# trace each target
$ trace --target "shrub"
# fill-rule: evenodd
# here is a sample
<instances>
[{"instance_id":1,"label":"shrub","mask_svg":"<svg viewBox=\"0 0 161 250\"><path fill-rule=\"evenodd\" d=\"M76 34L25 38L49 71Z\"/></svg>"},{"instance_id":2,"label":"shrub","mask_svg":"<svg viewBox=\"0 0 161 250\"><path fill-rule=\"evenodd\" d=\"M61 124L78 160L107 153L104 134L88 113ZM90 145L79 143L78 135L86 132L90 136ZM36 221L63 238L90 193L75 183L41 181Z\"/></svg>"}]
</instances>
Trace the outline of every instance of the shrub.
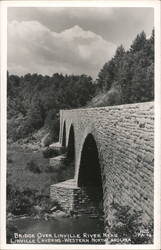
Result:
<instances>
[{"instance_id":1,"label":"shrub","mask_svg":"<svg viewBox=\"0 0 161 250\"><path fill-rule=\"evenodd\" d=\"M50 133L48 133L42 138L41 143L43 147L48 147L52 142L52 137L51 139Z\"/></svg>"},{"instance_id":2,"label":"shrub","mask_svg":"<svg viewBox=\"0 0 161 250\"><path fill-rule=\"evenodd\" d=\"M7 242L8 244L12 242L10 242L11 240L12 238L14 241L14 233L19 233L19 232L17 228L13 223L14 222L10 223L7 222L6 230L7 234Z\"/></svg>"},{"instance_id":3,"label":"shrub","mask_svg":"<svg viewBox=\"0 0 161 250\"><path fill-rule=\"evenodd\" d=\"M50 128L50 135L52 139L52 141L56 142L57 140L58 142L59 135L59 131L60 123L58 115L54 120L53 119L52 126Z\"/></svg>"},{"instance_id":4,"label":"shrub","mask_svg":"<svg viewBox=\"0 0 161 250\"><path fill-rule=\"evenodd\" d=\"M55 150L51 148L47 147L42 151L44 158L50 158L58 155L58 152Z\"/></svg>"},{"instance_id":5,"label":"shrub","mask_svg":"<svg viewBox=\"0 0 161 250\"><path fill-rule=\"evenodd\" d=\"M31 159L28 163L27 161L27 164L26 169L27 169L32 172L36 174L38 173L39 174L42 172L40 168L34 161L34 160Z\"/></svg>"},{"instance_id":6,"label":"shrub","mask_svg":"<svg viewBox=\"0 0 161 250\"><path fill-rule=\"evenodd\" d=\"M112 203L111 206L114 213L113 212L114 218L112 224L109 230L111 234L115 234L117 235L119 239L130 239L130 244L151 244L152 242L153 223L147 225L143 224L141 216L142 216L142 211L137 211L132 209L128 206L124 206L117 203ZM145 233L140 233L142 232L147 232Z\"/></svg>"},{"instance_id":7,"label":"shrub","mask_svg":"<svg viewBox=\"0 0 161 250\"><path fill-rule=\"evenodd\" d=\"M15 215L20 215L29 214L30 216L33 203L33 200L31 198L24 195L20 191L20 194L16 195L13 199L8 201L7 208L8 206L7 212L9 212Z\"/></svg>"},{"instance_id":8,"label":"shrub","mask_svg":"<svg viewBox=\"0 0 161 250\"><path fill-rule=\"evenodd\" d=\"M9 184L7 186L7 213L11 213L15 215L29 214L29 216L32 212L32 206L34 205L35 201L36 194L36 190L32 190L28 188L22 191L19 190L15 187Z\"/></svg>"},{"instance_id":9,"label":"shrub","mask_svg":"<svg viewBox=\"0 0 161 250\"><path fill-rule=\"evenodd\" d=\"M48 165L45 169L45 172L48 173L55 173L56 172L54 168L49 166Z\"/></svg>"}]
</instances>

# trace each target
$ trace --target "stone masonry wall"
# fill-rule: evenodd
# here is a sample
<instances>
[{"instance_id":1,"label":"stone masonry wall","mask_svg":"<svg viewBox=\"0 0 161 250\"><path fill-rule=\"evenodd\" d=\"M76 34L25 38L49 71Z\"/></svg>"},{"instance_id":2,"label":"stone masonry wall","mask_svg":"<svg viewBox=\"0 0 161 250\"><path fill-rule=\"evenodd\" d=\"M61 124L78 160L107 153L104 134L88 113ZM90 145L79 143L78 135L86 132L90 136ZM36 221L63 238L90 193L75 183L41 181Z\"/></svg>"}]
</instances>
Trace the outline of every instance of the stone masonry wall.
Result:
<instances>
[{"instance_id":1,"label":"stone masonry wall","mask_svg":"<svg viewBox=\"0 0 161 250\"><path fill-rule=\"evenodd\" d=\"M71 211L76 211L82 214L98 215L100 211L99 210L99 205L98 203L94 203L92 199L89 191L85 188L81 188L74 186L73 185L73 180L70 180L62 182L50 186L50 196L51 200L57 200L60 205L63 209L65 211L69 213ZM94 187L94 190L92 190L92 193L97 194L98 189ZM96 196L95 194L94 200L96 200Z\"/></svg>"},{"instance_id":2,"label":"stone masonry wall","mask_svg":"<svg viewBox=\"0 0 161 250\"><path fill-rule=\"evenodd\" d=\"M110 219L110 204L114 201L120 204L125 204L137 210L143 210L143 218L147 221L153 219L153 205L154 189L153 185L154 155L154 117L153 102L145 103L132 104L108 107L86 109L68 110L62 110L60 113L60 143L62 143L64 121L66 124L66 145L68 145L69 134L71 125L72 124L74 128L75 139L75 179L78 184L81 154L86 136L90 133L92 134L96 142L98 150L100 164L101 166L104 206L105 219L109 221Z\"/></svg>"},{"instance_id":3,"label":"stone masonry wall","mask_svg":"<svg viewBox=\"0 0 161 250\"><path fill-rule=\"evenodd\" d=\"M73 210L74 198L74 191L73 187L67 187L63 185L60 184L62 183L57 183L59 184L51 185L50 188L50 196L51 200L55 200L58 201L58 202L63 209L68 212L72 210Z\"/></svg>"}]
</instances>

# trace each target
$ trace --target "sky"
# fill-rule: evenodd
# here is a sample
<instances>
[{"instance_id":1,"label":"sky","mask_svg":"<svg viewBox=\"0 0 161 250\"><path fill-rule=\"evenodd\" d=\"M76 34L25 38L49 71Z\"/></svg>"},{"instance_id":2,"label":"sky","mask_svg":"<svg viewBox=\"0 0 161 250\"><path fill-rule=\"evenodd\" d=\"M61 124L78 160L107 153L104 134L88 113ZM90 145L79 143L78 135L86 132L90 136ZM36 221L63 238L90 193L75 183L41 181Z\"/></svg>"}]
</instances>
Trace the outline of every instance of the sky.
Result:
<instances>
[{"instance_id":1,"label":"sky","mask_svg":"<svg viewBox=\"0 0 161 250\"><path fill-rule=\"evenodd\" d=\"M7 40L8 52L8 70L10 74L17 74L20 76L29 73L36 73L44 75L53 75L54 73L73 74L86 74L96 78L104 63L111 59L115 52L116 48L122 44L126 50L129 48L132 42L140 32L145 31L147 37L150 37L154 24L154 14L152 8L132 8L126 7L122 8L96 7L85 8L79 7L61 7L53 7L49 8L45 7L38 8L34 7L10 7L8 10L8 36Z\"/></svg>"}]
</instances>

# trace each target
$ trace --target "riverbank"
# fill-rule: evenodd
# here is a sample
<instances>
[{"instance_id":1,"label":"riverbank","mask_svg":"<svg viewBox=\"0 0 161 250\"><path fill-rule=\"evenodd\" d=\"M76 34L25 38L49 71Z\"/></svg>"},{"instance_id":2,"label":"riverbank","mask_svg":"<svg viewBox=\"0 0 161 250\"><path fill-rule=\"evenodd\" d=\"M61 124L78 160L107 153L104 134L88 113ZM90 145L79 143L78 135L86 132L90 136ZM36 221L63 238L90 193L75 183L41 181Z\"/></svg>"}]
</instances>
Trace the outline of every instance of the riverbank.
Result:
<instances>
[{"instance_id":1,"label":"riverbank","mask_svg":"<svg viewBox=\"0 0 161 250\"><path fill-rule=\"evenodd\" d=\"M43 156L42 148L38 150L34 150L24 144L14 143L8 143L7 152L7 209L6 213L8 222L14 221L16 217L27 216L34 218L41 219L49 219L52 213L56 211L61 211L60 207L57 201L50 201L50 185L54 184L58 182L66 180L71 178L73 174L70 168L64 165L59 170L49 166L49 159ZM50 209L54 207L56 209L51 212Z\"/></svg>"}]
</instances>

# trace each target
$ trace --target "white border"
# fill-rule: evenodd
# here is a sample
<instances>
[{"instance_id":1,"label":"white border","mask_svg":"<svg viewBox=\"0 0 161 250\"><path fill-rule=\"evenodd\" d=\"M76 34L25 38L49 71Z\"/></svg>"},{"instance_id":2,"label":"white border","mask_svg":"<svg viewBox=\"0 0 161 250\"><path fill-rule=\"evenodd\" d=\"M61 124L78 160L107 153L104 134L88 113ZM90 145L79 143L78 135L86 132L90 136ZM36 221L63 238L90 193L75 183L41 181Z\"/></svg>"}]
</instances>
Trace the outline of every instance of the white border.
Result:
<instances>
[{"instance_id":1,"label":"white border","mask_svg":"<svg viewBox=\"0 0 161 250\"><path fill-rule=\"evenodd\" d=\"M148 249L158 250L161 249L160 240L161 236L160 223L161 218L160 215L161 212L160 207L160 187L161 175L160 171L161 153L161 135L160 131L161 125L161 83L160 79L161 65L160 34L161 33L160 29L161 25L160 20L161 2L158 0L137 1L133 0L133 1L128 0L124 1L77 1L17 1L0 1L0 11L1 17L0 21L1 27L0 31L1 31L1 87L1 197L0 226L0 249L17 249L80 249ZM154 181L154 193L155 191L154 200L154 244L152 245L75 245L46 245L30 244L26 245L18 244L14 245L5 243L6 233L6 83L7 79L6 75L7 69L7 7L153 7L155 20L154 19L155 35L156 39L155 40L155 144Z\"/></svg>"}]
</instances>

